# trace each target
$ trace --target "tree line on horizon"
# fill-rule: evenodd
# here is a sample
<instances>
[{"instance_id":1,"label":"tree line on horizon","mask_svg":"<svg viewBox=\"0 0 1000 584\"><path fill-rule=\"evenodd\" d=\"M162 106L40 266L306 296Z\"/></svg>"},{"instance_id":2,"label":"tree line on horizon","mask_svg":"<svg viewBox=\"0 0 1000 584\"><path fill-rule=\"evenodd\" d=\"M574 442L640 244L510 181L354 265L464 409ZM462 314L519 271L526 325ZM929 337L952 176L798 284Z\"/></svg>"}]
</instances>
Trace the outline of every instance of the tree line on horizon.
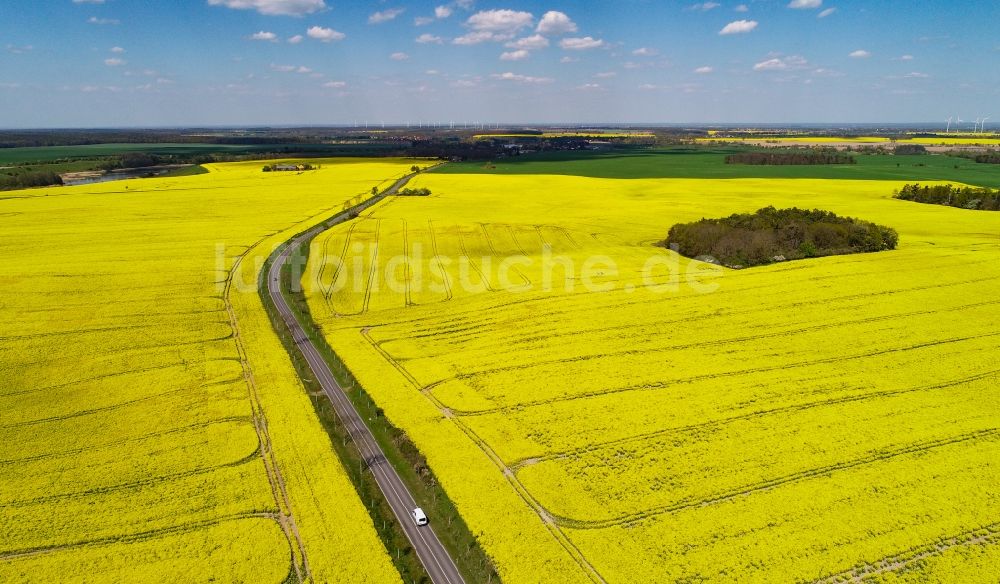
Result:
<instances>
[{"instance_id":1,"label":"tree line on horizon","mask_svg":"<svg viewBox=\"0 0 1000 584\"><path fill-rule=\"evenodd\" d=\"M828 151L817 152L815 151L783 152L752 151L726 155L725 164L766 165L812 165L835 164L856 164L856 159L852 156L838 152Z\"/></svg>"}]
</instances>

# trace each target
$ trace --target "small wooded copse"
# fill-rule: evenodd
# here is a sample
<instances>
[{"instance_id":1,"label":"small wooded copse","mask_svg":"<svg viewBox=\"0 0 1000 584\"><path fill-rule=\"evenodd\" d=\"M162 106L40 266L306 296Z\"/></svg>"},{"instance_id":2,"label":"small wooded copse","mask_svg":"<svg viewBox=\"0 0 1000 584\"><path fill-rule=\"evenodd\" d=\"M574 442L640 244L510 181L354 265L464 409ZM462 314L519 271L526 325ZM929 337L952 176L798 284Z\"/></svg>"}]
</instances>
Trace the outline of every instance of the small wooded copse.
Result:
<instances>
[{"instance_id":1,"label":"small wooded copse","mask_svg":"<svg viewBox=\"0 0 1000 584\"><path fill-rule=\"evenodd\" d=\"M718 219L703 219L690 223L673 225L664 243L685 257L710 259L729 267L746 267L802 258L881 251L895 248L898 242L898 234L891 228L849 217L840 217L829 211L792 208L779 210L770 205L753 213L737 214Z\"/></svg>"},{"instance_id":2,"label":"small wooded copse","mask_svg":"<svg viewBox=\"0 0 1000 584\"><path fill-rule=\"evenodd\" d=\"M906 184L894 195L897 199L948 206L966 209L1000 211L1000 190L994 190L984 187L957 187L951 184L937 185Z\"/></svg>"}]
</instances>

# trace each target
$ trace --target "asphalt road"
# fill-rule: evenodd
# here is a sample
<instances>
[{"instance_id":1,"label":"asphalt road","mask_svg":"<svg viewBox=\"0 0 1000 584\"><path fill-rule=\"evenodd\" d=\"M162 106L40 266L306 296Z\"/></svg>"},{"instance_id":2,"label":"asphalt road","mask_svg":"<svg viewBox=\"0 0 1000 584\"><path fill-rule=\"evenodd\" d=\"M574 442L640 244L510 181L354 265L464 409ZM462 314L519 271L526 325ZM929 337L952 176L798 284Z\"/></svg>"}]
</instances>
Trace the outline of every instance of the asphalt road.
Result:
<instances>
[{"instance_id":1,"label":"asphalt road","mask_svg":"<svg viewBox=\"0 0 1000 584\"><path fill-rule=\"evenodd\" d=\"M291 251L304 241L340 221L326 222L294 238L276 258L268 273L268 292L278 311L292 335L292 339L331 402L341 422L351 435L420 560L434 584L464 584L464 580L452 559L432 529L435 517L429 516L429 525L417 526L410 513L417 505L403 481L389 462L360 415L332 374L329 367L296 318L281 293L279 277L282 268L289 259ZM360 211L374 204L386 195L392 195L407 183L412 175L400 179L381 195L353 209Z\"/></svg>"}]
</instances>

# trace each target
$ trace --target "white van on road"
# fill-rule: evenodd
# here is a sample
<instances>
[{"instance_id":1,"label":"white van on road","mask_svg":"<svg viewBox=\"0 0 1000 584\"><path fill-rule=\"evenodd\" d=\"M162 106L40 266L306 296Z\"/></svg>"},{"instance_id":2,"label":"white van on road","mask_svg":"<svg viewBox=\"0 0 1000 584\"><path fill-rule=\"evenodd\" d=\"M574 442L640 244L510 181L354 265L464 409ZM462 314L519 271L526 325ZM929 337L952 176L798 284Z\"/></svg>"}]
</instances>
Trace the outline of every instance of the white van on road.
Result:
<instances>
[{"instance_id":1,"label":"white van on road","mask_svg":"<svg viewBox=\"0 0 1000 584\"><path fill-rule=\"evenodd\" d=\"M418 508L414 508L411 514L415 522L419 526L425 525L429 522L425 514L421 508L417 507Z\"/></svg>"}]
</instances>

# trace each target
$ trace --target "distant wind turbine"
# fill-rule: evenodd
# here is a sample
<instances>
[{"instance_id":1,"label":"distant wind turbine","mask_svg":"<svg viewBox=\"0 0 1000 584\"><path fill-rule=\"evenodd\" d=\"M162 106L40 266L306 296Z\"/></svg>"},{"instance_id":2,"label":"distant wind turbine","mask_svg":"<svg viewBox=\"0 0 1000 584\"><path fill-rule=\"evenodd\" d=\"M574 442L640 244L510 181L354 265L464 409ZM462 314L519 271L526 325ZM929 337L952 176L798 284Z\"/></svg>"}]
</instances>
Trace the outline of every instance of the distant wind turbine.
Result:
<instances>
[{"instance_id":1,"label":"distant wind turbine","mask_svg":"<svg viewBox=\"0 0 1000 584\"><path fill-rule=\"evenodd\" d=\"M985 123L993 116L991 115L987 116L982 119L980 128L980 132L985 133Z\"/></svg>"},{"instance_id":2,"label":"distant wind turbine","mask_svg":"<svg viewBox=\"0 0 1000 584\"><path fill-rule=\"evenodd\" d=\"M946 119L947 124L946 129L946 133L949 133L950 131L950 127L953 120L953 117L950 117Z\"/></svg>"}]
</instances>

